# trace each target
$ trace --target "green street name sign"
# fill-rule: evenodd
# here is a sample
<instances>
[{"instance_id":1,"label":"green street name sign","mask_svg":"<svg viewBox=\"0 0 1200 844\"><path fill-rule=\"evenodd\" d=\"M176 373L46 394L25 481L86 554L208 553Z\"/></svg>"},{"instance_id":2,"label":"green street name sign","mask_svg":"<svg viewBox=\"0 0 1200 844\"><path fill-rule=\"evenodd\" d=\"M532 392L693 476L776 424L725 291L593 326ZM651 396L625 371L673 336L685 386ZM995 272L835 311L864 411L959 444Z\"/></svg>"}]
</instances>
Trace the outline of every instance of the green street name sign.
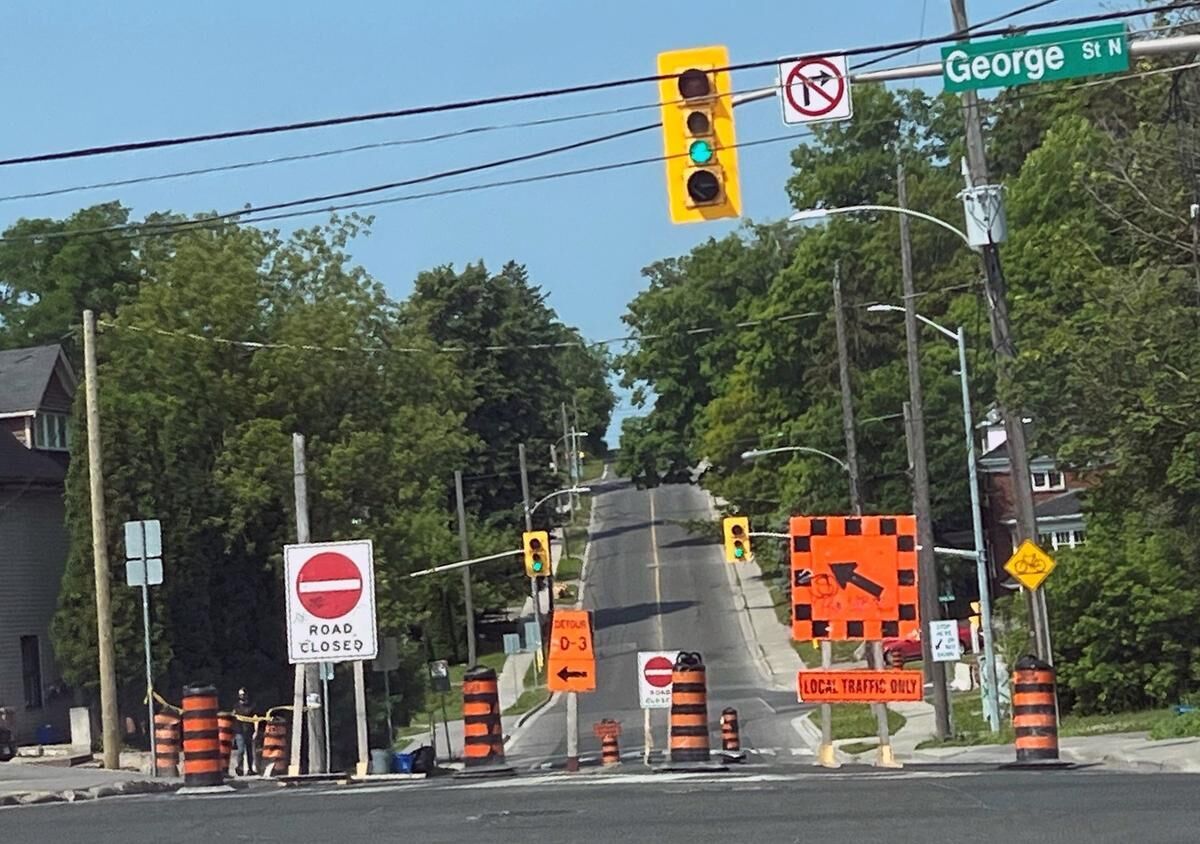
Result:
<instances>
[{"instance_id":1,"label":"green street name sign","mask_svg":"<svg viewBox=\"0 0 1200 844\"><path fill-rule=\"evenodd\" d=\"M1130 64L1126 25L1118 23L946 46L942 48L944 90L951 92L1013 86L1128 70Z\"/></svg>"}]
</instances>

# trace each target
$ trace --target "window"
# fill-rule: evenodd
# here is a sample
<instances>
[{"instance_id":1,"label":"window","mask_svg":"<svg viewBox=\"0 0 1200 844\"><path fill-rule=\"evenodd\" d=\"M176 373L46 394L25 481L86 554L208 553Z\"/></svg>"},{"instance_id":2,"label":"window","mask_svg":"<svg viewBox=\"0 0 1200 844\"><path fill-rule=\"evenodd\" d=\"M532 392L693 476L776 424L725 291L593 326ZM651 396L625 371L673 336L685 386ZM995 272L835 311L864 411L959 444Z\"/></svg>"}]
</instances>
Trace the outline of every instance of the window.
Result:
<instances>
[{"instance_id":1,"label":"window","mask_svg":"<svg viewBox=\"0 0 1200 844\"><path fill-rule=\"evenodd\" d=\"M1031 473L1032 486L1035 491L1053 491L1065 489L1065 480L1061 472L1051 470L1049 471L1035 471Z\"/></svg>"},{"instance_id":2,"label":"window","mask_svg":"<svg viewBox=\"0 0 1200 844\"><path fill-rule=\"evenodd\" d=\"M39 413L35 420L35 447L39 449L67 451L71 442L67 414L55 413Z\"/></svg>"},{"instance_id":3,"label":"window","mask_svg":"<svg viewBox=\"0 0 1200 844\"><path fill-rule=\"evenodd\" d=\"M1052 534L1040 534L1039 539L1039 545L1044 549L1050 549L1057 550L1065 548L1074 548L1084 544L1086 535L1084 530L1068 530L1064 531L1057 531Z\"/></svg>"},{"instance_id":4,"label":"window","mask_svg":"<svg viewBox=\"0 0 1200 844\"><path fill-rule=\"evenodd\" d=\"M42 681L39 644L37 636L21 636L20 641L22 664L22 671L25 705L27 709L40 709L43 704Z\"/></svg>"}]
</instances>

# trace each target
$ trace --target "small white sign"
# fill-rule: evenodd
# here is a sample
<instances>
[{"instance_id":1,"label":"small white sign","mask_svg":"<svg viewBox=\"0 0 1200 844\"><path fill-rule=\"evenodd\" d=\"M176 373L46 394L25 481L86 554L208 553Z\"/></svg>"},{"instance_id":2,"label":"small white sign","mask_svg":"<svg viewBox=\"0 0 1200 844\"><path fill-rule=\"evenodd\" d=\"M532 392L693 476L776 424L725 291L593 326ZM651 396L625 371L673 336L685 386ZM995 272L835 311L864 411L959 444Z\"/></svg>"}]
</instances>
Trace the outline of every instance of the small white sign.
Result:
<instances>
[{"instance_id":1,"label":"small white sign","mask_svg":"<svg viewBox=\"0 0 1200 844\"><path fill-rule=\"evenodd\" d=\"M929 621L931 655L935 662L952 662L957 661L962 657L961 646L958 635L958 622L954 620Z\"/></svg>"},{"instance_id":2,"label":"small white sign","mask_svg":"<svg viewBox=\"0 0 1200 844\"><path fill-rule=\"evenodd\" d=\"M158 558L152 558L144 561L140 559L126 561L127 585L133 587L162 585L163 581L163 569L162 560Z\"/></svg>"},{"instance_id":3,"label":"small white sign","mask_svg":"<svg viewBox=\"0 0 1200 844\"><path fill-rule=\"evenodd\" d=\"M129 521L124 523L124 531L126 555L127 560L162 557L161 528L160 520L145 520L143 521Z\"/></svg>"},{"instance_id":4,"label":"small white sign","mask_svg":"<svg viewBox=\"0 0 1200 844\"><path fill-rule=\"evenodd\" d=\"M369 539L342 542L316 543L285 546L285 586L288 651L290 663L362 661L378 657L378 648L375 607L372 544Z\"/></svg>"},{"instance_id":5,"label":"small white sign","mask_svg":"<svg viewBox=\"0 0 1200 844\"><path fill-rule=\"evenodd\" d=\"M817 122L850 119L853 113L850 82L845 55L810 56L798 61L782 62L778 65L780 92L783 120L786 125L799 125Z\"/></svg>"},{"instance_id":6,"label":"small white sign","mask_svg":"<svg viewBox=\"0 0 1200 844\"><path fill-rule=\"evenodd\" d=\"M679 651L655 651L653 652L637 652L637 663L640 706L644 709L661 709L670 708L673 670Z\"/></svg>"}]
</instances>

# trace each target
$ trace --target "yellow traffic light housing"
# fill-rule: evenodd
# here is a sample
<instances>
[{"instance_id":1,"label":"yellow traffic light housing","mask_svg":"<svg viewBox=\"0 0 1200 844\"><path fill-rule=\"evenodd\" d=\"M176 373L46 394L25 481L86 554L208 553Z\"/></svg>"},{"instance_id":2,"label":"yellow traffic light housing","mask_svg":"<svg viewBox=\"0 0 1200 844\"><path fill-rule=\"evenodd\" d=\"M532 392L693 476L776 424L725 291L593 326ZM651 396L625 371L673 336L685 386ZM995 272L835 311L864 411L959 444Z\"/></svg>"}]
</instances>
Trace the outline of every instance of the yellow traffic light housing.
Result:
<instances>
[{"instance_id":1,"label":"yellow traffic light housing","mask_svg":"<svg viewBox=\"0 0 1200 844\"><path fill-rule=\"evenodd\" d=\"M741 203L733 112L731 75L724 68L729 66L728 49L722 45L662 53L658 55L659 86L669 209L672 223L685 223L740 216Z\"/></svg>"},{"instance_id":2,"label":"yellow traffic light housing","mask_svg":"<svg viewBox=\"0 0 1200 844\"><path fill-rule=\"evenodd\" d=\"M528 531L523 533L523 546L526 575L532 578L551 575L551 565L549 535L547 531Z\"/></svg>"},{"instance_id":3,"label":"yellow traffic light housing","mask_svg":"<svg viewBox=\"0 0 1200 844\"><path fill-rule=\"evenodd\" d=\"M727 562L744 562L750 559L752 553L749 532L749 521L747 517L741 516L723 518L723 526L725 557Z\"/></svg>"}]
</instances>

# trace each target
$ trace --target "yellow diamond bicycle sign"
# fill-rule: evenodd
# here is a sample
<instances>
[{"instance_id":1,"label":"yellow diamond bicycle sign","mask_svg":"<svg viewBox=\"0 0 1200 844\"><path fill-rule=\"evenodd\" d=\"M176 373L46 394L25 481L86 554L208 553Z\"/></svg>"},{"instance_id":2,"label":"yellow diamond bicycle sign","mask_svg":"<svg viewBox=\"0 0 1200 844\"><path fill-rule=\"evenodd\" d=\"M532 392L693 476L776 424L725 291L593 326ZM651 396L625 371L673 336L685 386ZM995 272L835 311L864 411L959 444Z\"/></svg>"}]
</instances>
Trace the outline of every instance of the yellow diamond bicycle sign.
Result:
<instances>
[{"instance_id":1,"label":"yellow diamond bicycle sign","mask_svg":"<svg viewBox=\"0 0 1200 844\"><path fill-rule=\"evenodd\" d=\"M1031 590L1039 588L1056 566L1055 560L1030 540L1025 540L1016 550L1004 566L1005 570L1025 587Z\"/></svg>"}]
</instances>

